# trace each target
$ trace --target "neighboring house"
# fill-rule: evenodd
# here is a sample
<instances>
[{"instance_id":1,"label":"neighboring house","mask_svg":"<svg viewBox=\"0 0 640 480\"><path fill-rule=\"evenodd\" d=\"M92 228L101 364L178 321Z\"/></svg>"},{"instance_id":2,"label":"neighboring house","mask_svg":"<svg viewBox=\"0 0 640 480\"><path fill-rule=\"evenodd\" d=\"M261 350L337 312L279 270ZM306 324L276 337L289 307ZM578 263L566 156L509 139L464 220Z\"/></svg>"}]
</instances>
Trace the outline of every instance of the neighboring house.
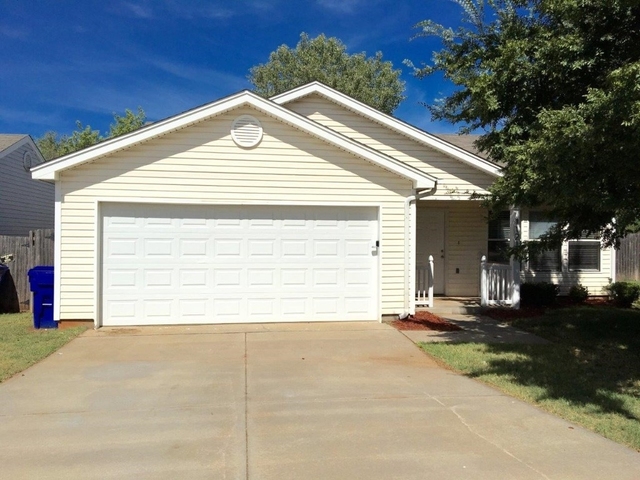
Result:
<instances>
[{"instance_id":1,"label":"neighboring house","mask_svg":"<svg viewBox=\"0 0 640 480\"><path fill-rule=\"evenodd\" d=\"M54 183L36 181L32 179L29 169L44 162L42 155L29 135L18 135L0 134L0 235L27 236L30 230L50 228L54 228Z\"/></svg>"},{"instance_id":2,"label":"neighboring house","mask_svg":"<svg viewBox=\"0 0 640 480\"><path fill-rule=\"evenodd\" d=\"M490 237L486 211L469 194L484 193L501 173L498 165L371 108L316 81L267 100L246 90L34 168L33 178L56 182L56 320L91 320L100 325L299 321L374 320L415 310L417 276L434 256L434 293L452 296L478 296L481 258L489 253L495 239L504 242L505 228L499 238ZM607 260L601 259L599 276L608 278ZM525 214L521 230L527 233Z\"/></svg>"}]
</instances>

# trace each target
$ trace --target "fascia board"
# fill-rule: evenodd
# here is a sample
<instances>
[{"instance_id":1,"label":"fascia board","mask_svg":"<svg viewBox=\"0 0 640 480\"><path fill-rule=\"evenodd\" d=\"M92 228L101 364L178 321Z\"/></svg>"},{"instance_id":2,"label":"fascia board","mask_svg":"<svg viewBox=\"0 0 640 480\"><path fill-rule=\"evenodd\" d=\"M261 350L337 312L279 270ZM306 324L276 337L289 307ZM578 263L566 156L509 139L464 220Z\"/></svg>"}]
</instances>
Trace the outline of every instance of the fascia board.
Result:
<instances>
[{"instance_id":1,"label":"fascia board","mask_svg":"<svg viewBox=\"0 0 640 480\"><path fill-rule=\"evenodd\" d=\"M147 126L133 132L114 139L108 140L82 150L48 162L32 169L32 175L33 179L50 180L55 180L56 174L61 171L129 147L145 141L179 129L240 105L244 102L244 97L248 92L244 91L216 102L199 107Z\"/></svg>"},{"instance_id":2,"label":"fascia board","mask_svg":"<svg viewBox=\"0 0 640 480\"><path fill-rule=\"evenodd\" d=\"M11 145L7 146L4 150L0 151L0 157L6 156L25 145L31 140L29 135L25 135L25 136L19 139ZM37 147L35 150L37 151Z\"/></svg>"},{"instance_id":3,"label":"fascia board","mask_svg":"<svg viewBox=\"0 0 640 480\"><path fill-rule=\"evenodd\" d=\"M234 95L153 124L131 133L99 144L46 163L32 169L33 178L43 180L55 180L57 175L61 171L129 147L211 117L246 104L274 117L298 127L319 138L413 181L415 188L432 188L438 182L435 178L348 138L307 118L248 91L244 91Z\"/></svg>"},{"instance_id":4,"label":"fascia board","mask_svg":"<svg viewBox=\"0 0 640 480\"><path fill-rule=\"evenodd\" d=\"M282 105L314 93L321 95L376 122L396 131L410 138L433 148L496 177L502 176L502 172L500 167L467 151L438 138L400 120L394 118L318 82L311 83L270 98L274 102Z\"/></svg>"},{"instance_id":5,"label":"fascia board","mask_svg":"<svg viewBox=\"0 0 640 480\"><path fill-rule=\"evenodd\" d=\"M329 128L322 125L304 116L271 102L265 102L261 99L264 103L255 107L264 111L306 131L312 135L351 153L361 157L381 167L406 178L411 179L414 183L414 188L433 188L437 182L436 178L415 168L377 151Z\"/></svg>"}]
</instances>

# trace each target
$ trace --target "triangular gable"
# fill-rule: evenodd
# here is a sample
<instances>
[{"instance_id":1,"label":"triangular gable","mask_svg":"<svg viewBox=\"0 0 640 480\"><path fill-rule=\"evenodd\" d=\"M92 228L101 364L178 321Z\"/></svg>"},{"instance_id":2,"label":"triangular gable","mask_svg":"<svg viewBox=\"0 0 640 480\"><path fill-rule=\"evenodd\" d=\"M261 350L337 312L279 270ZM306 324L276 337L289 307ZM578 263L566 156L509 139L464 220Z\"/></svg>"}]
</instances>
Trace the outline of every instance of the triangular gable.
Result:
<instances>
[{"instance_id":1,"label":"triangular gable","mask_svg":"<svg viewBox=\"0 0 640 480\"><path fill-rule=\"evenodd\" d=\"M421 130L396 118L381 112L369 106L331 88L319 82L313 82L275 96L270 99L274 102L283 105L313 94L319 95L337 104L420 143L434 149L493 176L502 176L501 169L497 164L476 155L449 142Z\"/></svg>"},{"instance_id":2,"label":"triangular gable","mask_svg":"<svg viewBox=\"0 0 640 480\"><path fill-rule=\"evenodd\" d=\"M44 158L32 138L28 134L20 135L8 135L0 134L0 158L8 155L14 151L26 145L29 145L38 158L37 163L39 164L45 161Z\"/></svg>"},{"instance_id":3,"label":"triangular gable","mask_svg":"<svg viewBox=\"0 0 640 480\"><path fill-rule=\"evenodd\" d=\"M217 101L152 124L125 135L98 144L51 161L32 169L33 178L43 180L54 180L59 172L100 158L113 153L213 117L242 106L250 106L271 116L302 130L311 135L412 181L415 189L424 189L433 188L437 182L436 178L349 138L271 101L263 98L250 91L243 91Z\"/></svg>"}]
</instances>

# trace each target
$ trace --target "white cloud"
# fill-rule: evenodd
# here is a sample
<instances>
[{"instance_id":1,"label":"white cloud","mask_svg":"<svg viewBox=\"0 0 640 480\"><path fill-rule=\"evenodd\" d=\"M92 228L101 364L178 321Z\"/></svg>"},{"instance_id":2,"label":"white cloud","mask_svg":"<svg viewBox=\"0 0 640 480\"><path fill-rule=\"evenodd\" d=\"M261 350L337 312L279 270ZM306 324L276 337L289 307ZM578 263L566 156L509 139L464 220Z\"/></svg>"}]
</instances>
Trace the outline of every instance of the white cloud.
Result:
<instances>
[{"instance_id":1,"label":"white cloud","mask_svg":"<svg viewBox=\"0 0 640 480\"><path fill-rule=\"evenodd\" d=\"M26 39L29 35L29 31L25 29L10 26L6 25L0 25L0 36L9 37L7 38L13 39L22 40Z\"/></svg>"},{"instance_id":2,"label":"white cloud","mask_svg":"<svg viewBox=\"0 0 640 480\"><path fill-rule=\"evenodd\" d=\"M154 17L154 13L151 7L143 4L138 3L126 2L122 2L121 5L132 15L137 18L146 19L150 19Z\"/></svg>"},{"instance_id":3,"label":"white cloud","mask_svg":"<svg viewBox=\"0 0 640 480\"><path fill-rule=\"evenodd\" d=\"M370 3L365 0L317 0L317 3L322 7L328 10L338 13L349 14L354 13L356 9L362 5Z\"/></svg>"}]
</instances>

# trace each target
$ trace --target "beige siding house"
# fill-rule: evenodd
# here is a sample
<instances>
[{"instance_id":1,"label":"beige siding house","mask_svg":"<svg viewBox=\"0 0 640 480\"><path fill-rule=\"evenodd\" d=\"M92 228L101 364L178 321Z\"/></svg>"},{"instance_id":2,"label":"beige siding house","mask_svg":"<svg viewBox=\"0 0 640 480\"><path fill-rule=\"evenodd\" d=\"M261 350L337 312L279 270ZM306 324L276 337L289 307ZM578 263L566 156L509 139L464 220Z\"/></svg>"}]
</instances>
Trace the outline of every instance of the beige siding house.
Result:
<instances>
[{"instance_id":1,"label":"beige siding house","mask_svg":"<svg viewBox=\"0 0 640 480\"><path fill-rule=\"evenodd\" d=\"M54 187L52 183L39 182L32 179L30 172L31 168L44 162L42 155L29 135L0 134L0 235L26 236L30 230L54 227Z\"/></svg>"},{"instance_id":2,"label":"beige siding house","mask_svg":"<svg viewBox=\"0 0 640 480\"><path fill-rule=\"evenodd\" d=\"M456 146L374 110L317 82L268 100L245 91L37 167L33 178L55 182L57 245L55 320L92 320L96 326L191 323L374 320L415 310L425 278L436 295L479 296L481 260L489 246L487 214L476 201L468 200L473 192L484 192L500 173L498 166Z\"/></svg>"}]
</instances>

